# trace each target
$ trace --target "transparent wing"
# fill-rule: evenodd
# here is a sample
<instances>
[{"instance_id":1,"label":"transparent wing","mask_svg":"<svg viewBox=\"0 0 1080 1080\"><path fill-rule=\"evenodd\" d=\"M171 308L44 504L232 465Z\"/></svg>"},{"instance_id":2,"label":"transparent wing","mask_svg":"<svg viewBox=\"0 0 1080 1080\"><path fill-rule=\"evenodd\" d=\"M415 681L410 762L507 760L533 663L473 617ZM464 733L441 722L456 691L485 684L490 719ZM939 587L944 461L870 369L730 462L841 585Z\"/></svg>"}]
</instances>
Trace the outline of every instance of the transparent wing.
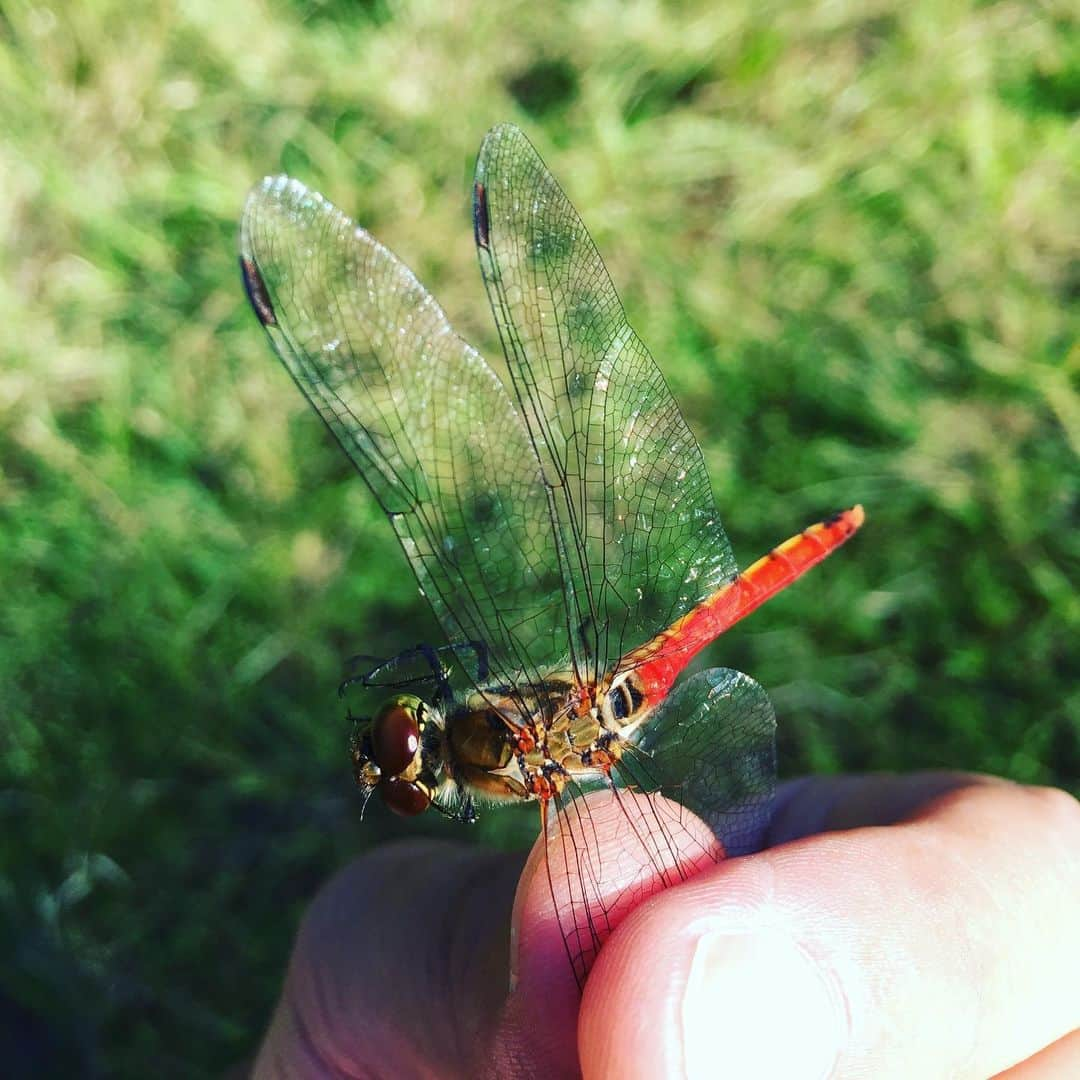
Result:
<instances>
[{"instance_id":1,"label":"transparent wing","mask_svg":"<svg viewBox=\"0 0 1080 1080\"><path fill-rule=\"evenodd\" d=\"M449 639L484 643L491 668L504 682L537 677L566 658L566 610L547 487L531 441L502 383L474 350L453 333L442 310L404 264L334 206L296 181L284 176L266 179L252 190L243 212L240 259L250 300L285 367L356 466L395 528L423 591Z\"/></svg>"},{"instance_id":2,"label":"transparent wing","mask_svg":"<svg viewBox=\"0 0 1080 1080\"><path fill-rule=\"evenodd\" d=\"M744 855L761 848L771 812L776 776L775 713L765 690L748 675L729 669L711 669L692 676L676 688L640 729L632 753L625 754L619 766L622 781L646 791L657 791L692 811L708 825L728 856Z\"/></svg>"},{"instance_id":3,"label":"transparent wing","mask_svg":"<svg viewBox=\"0 0 1080 1080\"><path fill-rule=\"evenodd\" d=\"M524 419L554 499L562 555L571 586L574 671L584 680L599 678L633 645L649 639L735 574L736 564L718 518L701 452L650 354L629 325L610 278L579 216L524 134L512 125L499 125L486 136L479 155L474 190L474 224L480 264Z\"/></svg>"},{"instance_id":4,"label":"transparent wing","mask_svg":"<svg viewBox=\"0 0 1080 1080\"><path fill-rule=\"evenodd\" d=\"M626 747L617 769L615 790L587 794L582 786L565 790L548 829L548 870L554 906L577 980L582 984L600 947L622 918L655 892L693 876L705 865L725 857L750 853L761 847L770 816L775 782L775 717L770 701L761 686L742 673L724 669L701 672L680 684L643 727L636 742Z\"/></svg>"}]
</instances>

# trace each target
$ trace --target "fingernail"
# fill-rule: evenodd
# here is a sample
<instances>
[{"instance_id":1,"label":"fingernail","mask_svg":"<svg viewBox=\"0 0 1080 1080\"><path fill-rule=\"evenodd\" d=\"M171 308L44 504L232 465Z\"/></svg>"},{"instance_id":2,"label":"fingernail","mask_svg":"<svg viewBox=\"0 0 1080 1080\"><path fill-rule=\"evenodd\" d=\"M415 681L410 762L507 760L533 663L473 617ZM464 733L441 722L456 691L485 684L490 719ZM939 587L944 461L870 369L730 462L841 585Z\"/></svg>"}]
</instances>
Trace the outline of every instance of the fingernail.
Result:
<instances>
[{"instance_id":1,"label":"fingernail","mask_svg":"<svg viewBox=\"0 0 1080 1080\"><path fill-rule=\"evenodd\" d=\"M789 937L778 931L762 931L750 934L713 932L702 935L696 946L683 999L683 1044L686 1075L692 1080L721 1075L738 1076L784 1077L788 1080L818 1080L830 1076L845 1042L848 1024L844 1001L837 982Z\"/></svg>"}]
</instances>

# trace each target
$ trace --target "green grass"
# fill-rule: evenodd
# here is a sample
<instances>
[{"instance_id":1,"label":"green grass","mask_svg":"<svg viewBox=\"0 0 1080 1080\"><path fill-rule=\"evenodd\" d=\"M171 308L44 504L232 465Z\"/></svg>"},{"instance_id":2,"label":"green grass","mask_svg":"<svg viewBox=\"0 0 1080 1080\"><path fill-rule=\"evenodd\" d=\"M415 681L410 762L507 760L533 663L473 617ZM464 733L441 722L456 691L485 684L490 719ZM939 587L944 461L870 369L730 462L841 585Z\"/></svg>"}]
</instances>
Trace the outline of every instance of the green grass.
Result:
<instances>
[{"instance_id":1,"label":"green grass","mask_svg":"<svg viewBox=\"0 0 1080 1080\"><path fill-rule=\"evenodd\" d=\"M710 660L749 671L771 691L780 718L782 771L963 767L1080 789L1078 484L1080 39L1064 5L952 5L568 4L284 3L188 6L188 12L91 0L62 18L17 1L0 13L0 809L0 1020L6 1033L51 1044L55 1071L170 1076L214 1071L251 1053L265 1023L303 904L335 866L394 828L379 814L360 824L335 688L345 656L438 638L383 520L271 355L243 299L235 262L236 221L248 185L284 167L352 213L411 264L468 338L496 352L468 224L468 176L482 133L501 118L525 126L589 224L628 307L703 444L728 532L743 564L823 513L861 500L870 520L851 546L710 650ZM533 818L488 815L478 836L505 845L526 837Z\"/></svg>"}]
</instances>

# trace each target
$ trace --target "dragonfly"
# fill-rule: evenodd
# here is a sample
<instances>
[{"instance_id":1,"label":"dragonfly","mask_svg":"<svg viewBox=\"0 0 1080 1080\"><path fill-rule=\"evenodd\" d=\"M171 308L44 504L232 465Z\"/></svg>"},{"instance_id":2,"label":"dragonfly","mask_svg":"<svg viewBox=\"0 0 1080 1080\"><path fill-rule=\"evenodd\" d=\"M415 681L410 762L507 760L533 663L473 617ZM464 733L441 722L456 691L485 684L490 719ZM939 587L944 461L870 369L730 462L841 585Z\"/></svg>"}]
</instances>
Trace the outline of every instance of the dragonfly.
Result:
<instances>
[{"instance_id":1,"label":"dragonfly","mask_svg":"<svg viewBox=\"0 0 1080 1080\"><path fill-rule=\"evenodd\" d=\"M508 371L508 383L453 329L438 303L397 256L319 194L287 175L268 177L252 189L242 214L240 263L247 296L278 357L360 474L391 525L447 642L366 666L342 685L386 688L377 710L355 722L350 748L353 773L366 801L375 791L393 811L410 817L432 808L460 821L475 821L478 806L534 801L539 806L552 901L574 975L581 986L602 944L631 904L690 875L697 861L749 853L762 845L775 781L775 714L764 689L746 674L718 668L679 678L699 651L844 543L863 524L863 509L855 505L806 528L740 573L718 515L702 453L654 359L631 327L597 249L567 196L522 131L506 122L487 133L477 158L472 203L475 246ZM593 798L613 800L620 822L618 852L601 841ZM688 824L691 813L709 828L708 842Z\"/></svg>"}]
</instances>

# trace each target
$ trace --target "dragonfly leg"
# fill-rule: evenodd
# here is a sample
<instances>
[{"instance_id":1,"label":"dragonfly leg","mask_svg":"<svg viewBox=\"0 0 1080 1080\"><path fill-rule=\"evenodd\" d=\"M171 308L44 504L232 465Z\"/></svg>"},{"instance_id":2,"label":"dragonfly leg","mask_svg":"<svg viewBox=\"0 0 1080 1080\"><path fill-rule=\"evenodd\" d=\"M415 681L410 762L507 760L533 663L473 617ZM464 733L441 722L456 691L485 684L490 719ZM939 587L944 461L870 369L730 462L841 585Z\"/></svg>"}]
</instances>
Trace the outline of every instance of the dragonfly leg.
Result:
<instances>
[{"instance_id":1,"label":"dragonfly leg","mask_svg":"<svg viewBox=\"0 0 1080 1080\"><path fill-rule=\"evenodd\" d=\"M365 686L370 686L369 680L380 670L392 662L376 656L365 654L356 654L347 660L347 667L354 672L348 676L339 684L338 691L339 697L344 697L347 690L352 686L358 684ZM375 667L363 674L355 674L357 667L374 663Z\"/></svg>"},{"instance_id":2,"label":"dragonfly leg","mask_svg":"<svg viewBox=\"0 0 1080 1080\"><path fill-rule=\"evenodd\" d=\"M419 656L431 663L429 657L430 647L420 645L407 650L390 658L380 657L369 654L357 654L349 658L346 665L354 671L338 687L339 696L343 696L350 686L358 685L368 688L378 686L397 688L411 685L426 680L429 676L425 675L409 677L378 683L380 675ZM360 672L355 670L362 667L368 669Z\"/></svg>"},{"instance_id":3,"label":"dragonfly leg","mask_svg":"<svg viewBox=\"0 0 1080 1080\"><path fill-rule=\"evenodd\" d=\"M483 683L487 681L490 672L489 651L486 643L480 640L470 640L453 647L470 649L475 653L477 666L476 677L478 682Z\"/></svg>"},{"instance_id":4,"label":"dragonfly leg","mask_svg":"<svg viewBox=\"0 0 1080 1080\"><path fill-rule=\"evenodd\" d=\"M433 800L430 805L445 817L456 822L470 825L475 823L478 817L474 802L470 794L464 792L458 804L453 807L445 805L437 800Z\"/></svg>"},{"instance_id":5,"label":"dragonfly leg","mask_svg":"<svg viewBox=\"0 0 1080 1080\"><path fill-rule=\"evenodd\" d=\"M364 654L360 653L349 657L345 664L350 668L354 670L362 665L374 665L373 671L389 662L383 657L376 656L372 654Z\"/></svg>"},{"instance_id":6,"label":"dragonfly leg","mask_svg":"<svg viewBox=\"0 0 1080 1080\"><path fill-rule=\"evenodd\" d=\"M375 686L398 688L411 686L433 679L437 686L439 699L444 704L452 701L453 697L448 678L449 670L441 658L444 653L472 652L476 659L476 682L481 683L487 680L489 669L488 648L482 641L471 640L435 647L421 643L388 659L367 654L357 654L349 659L348 666L354 671L339 685L339 696L343 696L350 686L359 685L368 688ZM407 663L421 658L430 669L430 674L412 675L402 678L379 681L382 676ZM357 672L363 666L366 670Z\"/></svg>"},{"instance_id":7,"label":"dragonfly leg","mask_svg":"<svg viewBox=\"0 0 1080 1080\"><path fill-rule=\"evenodd\" d=\"M489 674L489 655L487 646L483 641L471 639L466 641L450 643L433 649L429 646L421 645L416 647L414 651L426 658L434 671L445 670L441 660L436 659L441 653L452 653L456 657L458 653L472 652L476 662L475 678L478 683L485 683Z\"/></svg>"},{"instance_id":8,"label":"dragonfly leg","mask_svg":"<svg viewBox=\"0 0 1080 1080\"><path fill-rule=\"evenodd\" d=\"M431 669L431 674L406 680L396 685L404 685L427 681L430 677L436 684L435 703L444 706L454 701L448 677L450 671L442 661L439 654L453 646L435 647L422 643L395 658L394 662L410 659L418 657L423 659Z\"/></svg>"},{"instance_id":9,"label":"dragonfly leg","mask_svg":"<svg viewBox=\"0 0 1080 1080\"><path fill-rule=\"evenodd\" d=\"M400 688L415 685L434 677L441 690L445 683L445 669L437 655L441 650L421 643L390 658L377 657L369 654L357 654L349 659L348 666L354 670L362 666L368 667L366 671L349 675L339 686L338 692L341 697L352 685L360 685L368 689L377 686L389 688ZM402 678L379 682L381 675L417 658L423 659L431 669L432 674L412 675Z\"/></svg>"}]
</instances>

